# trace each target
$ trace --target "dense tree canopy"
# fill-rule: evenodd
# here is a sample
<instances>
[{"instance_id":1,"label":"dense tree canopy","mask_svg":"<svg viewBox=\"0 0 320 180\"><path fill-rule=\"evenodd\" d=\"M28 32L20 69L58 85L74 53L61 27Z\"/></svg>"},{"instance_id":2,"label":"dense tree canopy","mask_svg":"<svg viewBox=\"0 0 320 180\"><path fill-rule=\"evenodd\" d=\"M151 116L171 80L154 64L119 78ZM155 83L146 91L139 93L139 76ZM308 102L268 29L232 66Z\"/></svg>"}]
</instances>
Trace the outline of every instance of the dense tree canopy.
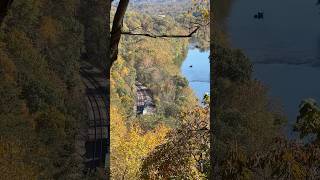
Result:
<instances>
[{"instance_id":1,"label":"dense tree canopy","mask_svg":"<svg viewBox=\"0 0 320 180\"><path fill-rule=\"evenodd\" d=\"M79 83L79 69L80 51L83 40L82 34L83 28L76 16L79 3L77 0L56 2L49 0L28 0L24 1L13 1L3 20L0 31L0 118L1 130L0 137L1 141L0 154L0 169L4 179L78 179L82 177L82 159L78 145L77 147L79 131L85 121L84 109L82 99L82 87Z\"/></svg>"},{"instance_id":2,"label":"dense tree canopy","mask_svg":"<svg viewBox=\"0 0 320 180\"><path fill-rule=\"evenodd\" d=\"M123 177L137 179L141 176L145 176L144 172L151 176L155 176L154 172L148 170L153 165L145 162L150 157L153 163L160 162L166 157L160 153L155 159L153 153L157 154L158 149L165 146L166 142L173 141L180 144L176 148L176 152L187 146L198 146L195 148L190 147L192 151L198 153L201 145L195 144L196 140L195 133L188 140L194 139L187 145L188 139L182 140L187 131L180 132L176 128L188 130L183 127L190 127L197 124L191 117L191 112L195 111L194 116L203 121L208 120L208 110L202 110L202 108L197 108L198 102L188 85L187 80L181 76L180 69L181 64L187 52L189 40L180 38L176 39L149 38L144 36L128 36L122 36L119 46L119 53L117 61L113 65L111 73L111 104L117 110L113 112L111 123L119 123L124 125L112 126L111 133L111 137L117 139L120 144L111 142L111 156L112 160L111 167L111 176L115 178L119 178ZM146 31L156 34L187 34L188 32L174 17L168 16L163 18L156 15L146 14L136 10L129 10L126 14L123 25L123 30L138 33L142 31ZM157 111L156 114L147 116L137 116L133 109L136 96L135 82L140 82L151 90L153 98L155 101ZM196 173L198 178L206 175L199 171L199 165L192 156L191 152L187 151L179 158L190 157L184 164L179 164L179 169L184 169L193 168L192 173ZM174 159L175 154L168 151L167 156ZM140 146L144 143L145 147L138 150L137 142ZM133 151L123 151L130 146ZM183 117L179 117L182 112L186 113ZM120 140L124 137L131 141ZM182 142L176 142L175 138L180 139ZM120 128L124 135L119 134ZM134 30L140 26L143 30L138 29ZM161 176L168 172L163 171ZM203 114L198 118L198 113ZM121 157L116 155L118 154L122 154ZM118 122L121 118L123 122ZM152 140L156 137L157 141Z\"/></svg>"},{"instance_id":3,"label":"dense tree canopy","mask_svg":"<svg viewBox=\"0 0 320 180\"><path fill-rule=\"evenodd\" d=\"M231 49L227 44L224 35L220 32L222 24L222 20L228 16L223 13L228 13L231 1L211 1L211 20L211 61L211 92L213 92L211 97L212 109L210 126L213 130L211 134L212 141L211 162L213 172L211 177L225 179L318 179L320 174L319 167L319 157L320 153L319 144L319 108L317 104L314 100L305 100L301 103L299 114L297 121L294 126L295 131L300 134L301 139L290 139L282 136L282 128L286 119L278 105L271 101L267 94L267 90L261 82L252 79L252 66L249 60L241 51Z\"/></svg>"}]
</instances>

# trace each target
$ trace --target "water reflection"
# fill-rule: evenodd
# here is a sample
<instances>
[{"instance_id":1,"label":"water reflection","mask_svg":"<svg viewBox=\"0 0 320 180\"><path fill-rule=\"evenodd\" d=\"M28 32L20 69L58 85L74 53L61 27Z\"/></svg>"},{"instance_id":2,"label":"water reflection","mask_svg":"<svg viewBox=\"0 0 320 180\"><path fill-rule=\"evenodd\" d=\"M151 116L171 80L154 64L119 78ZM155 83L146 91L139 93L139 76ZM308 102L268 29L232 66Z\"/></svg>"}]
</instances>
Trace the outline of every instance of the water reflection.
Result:
<instances>
[{"instance_id":1,"label":"water reflection","mask_svg":"<svg viewBox=\"0 0 320 180\"><path fill-rule=\"evenodd\" d=\"M256 78L262 81L269 87L271 96L280 99L283 103L285 111L289 118L290 124L295 121L298 110L298 106L301 100L310 97L320 101L320 85L319 81L320 73L320 35L319 10L314 1L290 0L235 0L231 6L231 11L226 21L228 34L232 47L239 48L243 50L255 64L254 70ZM262 20L258 21L251 17L260 9L262 9L266 14Z\"/></svg>"},{"instance_id":2,"label":"water reflection","mask_svg":"<svg viewBox=\"0 0 320 180\"><path fill-rule=\"evenodd\" d=\"M210 66L208 56L209 58L209 53L208 51L202 52L198 49L193 48L189 48L188 54L181 67L181 70L184 77L186 77L189 82L189 84L194 91L197 96L199 100L202 100L204 94L210 91Z\"/></svg>"}]
</instances>

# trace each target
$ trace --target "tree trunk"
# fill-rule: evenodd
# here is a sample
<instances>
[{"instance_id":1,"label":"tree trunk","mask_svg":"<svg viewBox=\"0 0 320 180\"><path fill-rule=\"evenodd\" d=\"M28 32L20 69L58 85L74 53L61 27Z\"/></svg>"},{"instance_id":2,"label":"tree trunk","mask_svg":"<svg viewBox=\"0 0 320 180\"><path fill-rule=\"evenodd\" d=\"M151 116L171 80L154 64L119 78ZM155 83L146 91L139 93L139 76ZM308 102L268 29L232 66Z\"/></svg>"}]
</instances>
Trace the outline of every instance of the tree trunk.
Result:
<instances>
[{"instance_id":1,"label":"tree trunk","mask_svg":"<svg viewBox=\"0 0 320 180\"><path fill-rule=\"evenodd\" d=\"M209 179L215 179L216 175L217 169L218 168L217 163L216 146L215 139L216 139L215 135L217 115L216 115L217 100L218 102L217 96L218 92L216 92L217 90L217 79L218 77L216 69L217 65L217 61L215 53L216 53L216 45L215 34L213 29L215 24L214 23L213 19L215 10L214 9L214 1L216 0L210 0L210 20L211 18L210 25L210 96L210 148L210 161L211 169L209 177Z\"/></svg>"},{"instance_id":2,"label":"tree trunk","mask_svg":"<svg viewBox=\"0 0 320 180\"><path fill-rule=\"evenodd\" d=\"M116 11L114 18L111 32L110 47L110 57L111 63L110 61L110 66L117 60L118 54L118 47L120 40L121 36L121 32L123 24L123 20L129 3L129 0L120 0L119 4Z\"/></svg>"}]
</instances>

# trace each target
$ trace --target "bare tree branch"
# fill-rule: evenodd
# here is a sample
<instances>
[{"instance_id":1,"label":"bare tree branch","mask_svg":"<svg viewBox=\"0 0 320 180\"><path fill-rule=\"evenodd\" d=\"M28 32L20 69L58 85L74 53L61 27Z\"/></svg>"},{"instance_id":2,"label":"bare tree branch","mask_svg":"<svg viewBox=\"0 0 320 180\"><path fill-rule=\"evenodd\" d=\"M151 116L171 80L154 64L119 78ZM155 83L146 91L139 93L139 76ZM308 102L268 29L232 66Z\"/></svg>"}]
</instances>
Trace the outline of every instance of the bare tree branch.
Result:
<instances>
[{"instance_id":1,"label":"bare tree branch","mask_svg":"<svg viewBox=\"0 0 320 180\"><path fill-rule=\"evenodd\" d=\"M194 30L188 34L184 35L166 35L168 34L157 35L150 33L135 33L131 31L122 31L123 24L123 20L129 3L129 0L120 0L114 17L113 22L111 33L110 44L111 59L110 68L117 59L118 53L118 47L122 33L124 35L143 36L153 38L187 38L192 37L192 35L196 33L203 25L200 23L195 23L191 22L194 24L198 24ZM208 22L207 25L209 24Z\"/></svg>"},{"instance_id":2,"label":"bare tree branch","mask_svg":"<svg viewBox=\"0 0 320 180\"><path fill-rule=\"evenodd\" d=\"M196 27L191 33L184 35L166 35L168 34L157 35L146 33L141 33L125 32L121 32L121 34L128 35L143 36L154 38L187 38L192 37L192 35L196 33L200 28L200 26Z\"/></svg>"}]
</instances>

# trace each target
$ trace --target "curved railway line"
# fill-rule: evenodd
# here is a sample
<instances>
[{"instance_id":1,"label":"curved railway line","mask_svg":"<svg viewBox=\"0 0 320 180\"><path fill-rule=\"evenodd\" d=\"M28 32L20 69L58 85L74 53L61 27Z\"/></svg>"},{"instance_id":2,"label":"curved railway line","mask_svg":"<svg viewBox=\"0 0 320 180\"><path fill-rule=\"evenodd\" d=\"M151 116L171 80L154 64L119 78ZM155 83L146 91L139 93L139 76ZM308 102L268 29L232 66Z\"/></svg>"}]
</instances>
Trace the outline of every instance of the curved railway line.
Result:
<instances>
[{"instance_id":1,"label":"curved railway line","mask_svg":"<svg viewBox=\"0 0 320 180\"><path fill-rule=\"evenodd\" d=\"M88 101L90 109L87 108L88 118L92 117L93 121L93 125L91 125L91 121L89 121L89 128L93 128L90 126L93 126L94 139L97 141L94 141L92 154L92 158L91 162L89 161L90 164L89 167L92 167L88 169L95 169L95 161L100 159L101 157L96 158L96 153L97 149L96 149L98 141L97 134L97 119L101 123L102 118L101 117L100 109L98 104L97 99L88 95L86 98ZM82 80L87 90L90 89L91 89L87 83L86 84L85 80ZM89 137L90 136L92 135L91 132L88 132ZM102 142L102 138L100 138L100 145ZM101 153L101 150L100 151Z\"/></svg>"},{"instance_id":2,"label":"curved railway line","mask_svg":"<svg viewBox=\"0 0 320 180\"><path fill-rule=\"evenodd\" d=\"M106 154L108 151L109 143L108 141L109 137L108 116L107 112L106 91L106 81L101 71L100 71L89 64L85 64L80 68L80 72L82 79L82 81L86 89L87 112L89 120L88 123L88 133L86 145L86 152L85 156L87 160L85 163L86 167L86 173L96 172L97 167L103 167L106 159Z\"/></svg>"}]
</instances>

